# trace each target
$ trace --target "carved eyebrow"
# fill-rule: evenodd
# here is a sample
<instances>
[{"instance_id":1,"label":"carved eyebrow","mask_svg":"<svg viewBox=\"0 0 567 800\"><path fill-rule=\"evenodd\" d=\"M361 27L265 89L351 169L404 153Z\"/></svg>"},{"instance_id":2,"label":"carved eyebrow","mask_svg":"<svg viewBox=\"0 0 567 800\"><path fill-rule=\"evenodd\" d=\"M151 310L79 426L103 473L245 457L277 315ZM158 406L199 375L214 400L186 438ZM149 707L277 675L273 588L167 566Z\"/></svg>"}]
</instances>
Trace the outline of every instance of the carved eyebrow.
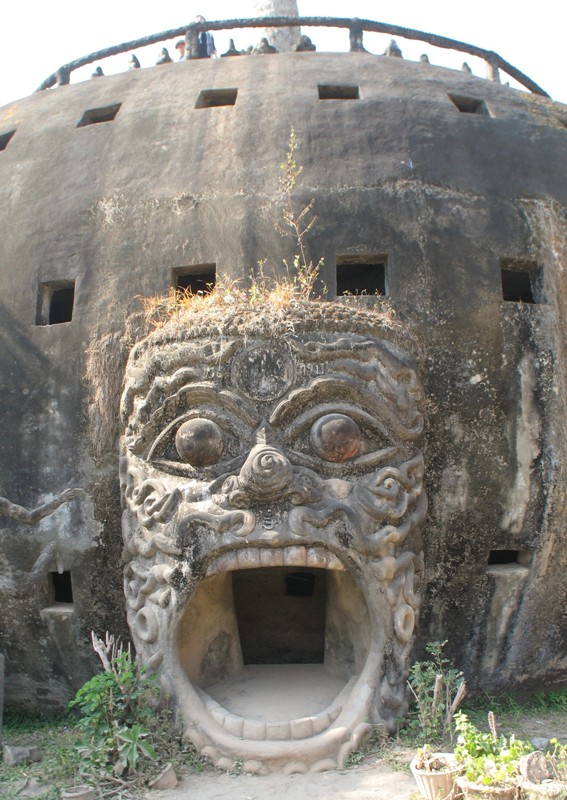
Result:
<instances>
[{"instance_id":1,"label":"carved eyebrow","mask_svg":"<svg viewBox=\"0 0 567 800\"><path fill-rule=\"evenodd\" d=\"M239 343L235 339L205 343L196 340L171 343L166 337L166 341L143 340L133 347L126 370L126 386L121 405L121 416L126 425L131 414L139 415L141 409L147 406L150 410L159 397L176 391L181 385L186 384L191 380L201 380L200 367L227 363ZM164 359L168 366L168 373L163 373ZM154 349L157 343L158 349Z\"/></svg>"},{"instance_id":2,"label":"carved eyebrow","mask_svg":"<svg viewBox=\"0 0 567 800\"><path fill-rule=\"evenodd\" d=\"M387 370L382 363L375 361L371 363L364 363L350 359L339 359L333 363L333 370L345 373L355 378L374 383L378 391L392 403L406 417L415 416L417 412L416 399L422 399L421 389L412 370L406 367L399 367L394 370Z\"/></svg>"},{"instance_id":3,"label":"carved eyebrow","mask_svg":"<svg viewBox=\"0 0 567 800\"><path fill-rule=\"evenodd\" d=\"M258 423L257 415L252 407L244 399L229 391L219 391L211 384L200 383L182 387L172 395L166 398L162 404L152 413L147 422L132 431L136 439L134 449L137 453L149 443L162 437L164 423L168 422L167 429L171 426L170 420L174 416L174 422L179 420L183 417L187 419L201 414L214 419L219 416L226 420L226 424L234 428L238 425L244 425L250 428L256 427Z\"/></svg>"},{"instance_id":4,"label":"carved eyebrow","mask_svg":"<svg viewBox=\"0 0 567 800\"><path fill-rule=\"evenodd\" d=\"M423 416L415 410L407 424L401 419L396 406L377 389L372 391L361 386L354 380L347 376L328 374L313 379L308 386L294 390L287 398L279 403L271 414L270 424L282 428L290 418L301 416L302 409L315 403L327 404L334 401L341 402L351 401L359 409L359 413L365 412L380 423L390 435L402 440L416 439L423 427Z\"/></svg>"}]
</instances>

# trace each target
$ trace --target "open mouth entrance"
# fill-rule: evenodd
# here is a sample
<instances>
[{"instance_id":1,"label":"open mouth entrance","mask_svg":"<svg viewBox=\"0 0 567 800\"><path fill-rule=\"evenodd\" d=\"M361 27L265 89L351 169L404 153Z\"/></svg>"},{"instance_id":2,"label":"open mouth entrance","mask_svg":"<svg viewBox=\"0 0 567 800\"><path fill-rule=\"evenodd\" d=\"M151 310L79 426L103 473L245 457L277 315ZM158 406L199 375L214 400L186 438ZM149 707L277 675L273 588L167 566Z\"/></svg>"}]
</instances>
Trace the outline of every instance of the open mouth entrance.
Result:
<instances>
[{"instance_id":1,"label":"open mouth entrance","mask_svg":"<svg viewBox=\"0 0 567 800\"><path fill-rule=\"evenodd\" d=\"M326 603L326 573L324 569L273 568L268 569L243 570L232 573L235 608L244 665L259 664L322 664L324 660Z\"/></svg>"},{"instance_id":2,"label":"open mouth entrance","mask_svg":"<svg viewBox=\"0 0 567 800\"><path fill-rule=\"evenodd\" d=\"M292 739L315 734L319 726L326 727L336 718L355 678L360 675L369 652L371 636L368 609L362 593L350 574L337 561L333 569L295 565L239 569L222 557L220 570L201 581L187 606L178 628L178 647L181 664L192 683L201 690L207 706L221 716L226 714L264 724L292 721ZM313 726L299 726L307 717L314 719ZM306 730L305 734L293 734L294 726Z\"/></svg>"}]
</instances>

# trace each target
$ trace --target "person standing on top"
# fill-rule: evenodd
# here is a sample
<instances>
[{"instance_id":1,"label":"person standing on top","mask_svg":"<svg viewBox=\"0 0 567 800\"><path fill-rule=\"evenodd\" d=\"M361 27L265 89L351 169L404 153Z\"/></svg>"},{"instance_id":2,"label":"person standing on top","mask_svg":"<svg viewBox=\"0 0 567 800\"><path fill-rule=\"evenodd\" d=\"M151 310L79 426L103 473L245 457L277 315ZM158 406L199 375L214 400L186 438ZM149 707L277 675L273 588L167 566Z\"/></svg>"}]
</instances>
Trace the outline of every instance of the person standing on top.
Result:
<instances>
[{"instance_id":1,"label":"person standing on top","mask_svg":"<svg viewBox=\"0 0 567 800\"><path fill-rule=\"evenodd\" d=\"M199 58L209 58L218 56L217 54L213 37L211 33L207 31L201 31L199 34ZM201 23L206 21L202 15L197 15L195 21Z\"/></svg>"},{"instance_id":2,"label":"person standing on top","mask_svg":"<svg viewBox=\"0 0 567 800\"><path fill-rule=\"evenodd\" d=\"M185 45L186 47L185 39L180 39L175 43L175 48L178 53L178 62L185 61Z\"/></svg>"}]
</instances>

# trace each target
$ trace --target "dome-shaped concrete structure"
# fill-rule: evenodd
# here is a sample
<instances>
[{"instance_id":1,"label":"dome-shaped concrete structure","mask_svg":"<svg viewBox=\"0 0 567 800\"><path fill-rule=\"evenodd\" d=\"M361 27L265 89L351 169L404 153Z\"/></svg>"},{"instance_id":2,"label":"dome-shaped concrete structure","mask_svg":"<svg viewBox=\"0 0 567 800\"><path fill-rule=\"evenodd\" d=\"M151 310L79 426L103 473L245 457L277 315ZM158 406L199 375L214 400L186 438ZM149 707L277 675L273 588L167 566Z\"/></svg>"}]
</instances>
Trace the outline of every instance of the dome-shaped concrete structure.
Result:
<instances>
[{"instance_id":1,"label":"dome-shaped concrete structure","mask_svg":"<svg viewBox=\"0 0 567 800\"><path fill-rule=\"evenodd\" d=\"M297 138L296 161L304 167L293 193L299 209L313 197L317 221L305 240L309 259L324 259L319 278L327 299L350 293L384 293L400 323L394 346L412 357L425 390L425 480L430 508L421 526L424 552L418 641L449 639L451 652L473 686L489 689L532 688L566 680L565 566L565 379L567 144L567 109L559 104L457 71L359 52L339 54L303 53L193 61L131 72L50 90L12 103L0 111L0 239L2 243L2 392L1 493L25 509L48 503L69 486L85 491L31 518L4 506L0 649L6 654L6 702L18 705L60 706L93 670L89 630L125 632L120 498L118 471L119 402L126 356L137 335L125 319L139 308L139 297L162 294L177 284L199 288L217 276L245 284L260 262L277 274L283 259L293 260L294 242L277 232L284 200L278 180L292 128ZM373 302L363 297L346 300L353 316Z\"/></svg>"}]
</instances>

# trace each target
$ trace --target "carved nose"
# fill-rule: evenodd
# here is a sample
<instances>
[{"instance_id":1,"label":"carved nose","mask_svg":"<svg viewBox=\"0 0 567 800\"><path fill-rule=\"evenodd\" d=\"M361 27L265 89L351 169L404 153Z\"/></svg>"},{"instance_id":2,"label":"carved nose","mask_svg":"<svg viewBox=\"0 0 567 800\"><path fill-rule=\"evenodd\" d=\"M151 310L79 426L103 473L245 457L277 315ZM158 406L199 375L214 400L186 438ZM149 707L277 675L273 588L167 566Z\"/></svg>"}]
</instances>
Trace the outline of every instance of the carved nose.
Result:
<instances>
[{"instance_id":1,"label":"carved nose","mask_svg":"<svg viewBox=\"0 0 567 800\"><path fill-rule=\"evenodd\" d=\"M270 445L260 444L253 448L241 469L238 482L241 488L253 495L255 499L261 502L268 502L276 498L289 487L293 480L293 469L285 455L276 447Z\"/></svg>"}]
</instances>

